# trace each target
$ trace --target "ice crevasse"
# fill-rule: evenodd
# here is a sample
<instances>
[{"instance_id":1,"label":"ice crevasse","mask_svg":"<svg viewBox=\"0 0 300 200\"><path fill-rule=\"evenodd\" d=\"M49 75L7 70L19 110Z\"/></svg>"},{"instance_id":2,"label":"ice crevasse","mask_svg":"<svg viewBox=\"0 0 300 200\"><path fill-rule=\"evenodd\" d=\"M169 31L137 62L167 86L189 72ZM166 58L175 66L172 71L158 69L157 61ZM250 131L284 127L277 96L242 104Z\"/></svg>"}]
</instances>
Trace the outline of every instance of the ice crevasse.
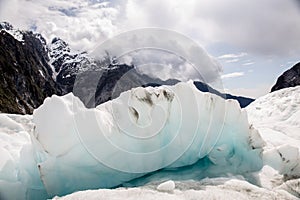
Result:
<instances>
[{"instance_id":1,"label":"ice crevasse","mask_svg":"<svg viewBox=\"0 0 300 200\"><path fill-rule=\"evenodd\" d=\"M120 186L133 186L143 184L151 180L165 179L170 178L179 180L200 179L207 177L215 177L230 174L244 174L260 170L263 165L262 154L264 143L256 129L248 122L246 110L241 110L237 102L233 100L225 100L213 94L200 92L191 81L170 86L138 88L122 93L118 98L100 105L95 108L87 109L81 101L71 93L62 97L54 96L45 100L43 105L34 111L33 118L34 128L27 130L30 136L30 141L27 137L25 144L20 146L18 155L13 158L9 157L12 151L3 144L0 149L7 158L1 158L0 175L1 195L8 198L15 195L15 199L38 199L64 195L80 190L100 188L112 188ZM9 188L12 184L17 184L20 189L18 194L12 194L4 188ZM7 167L10 159L13 164L10 172ZM11 173L14 179L6 176Z\"/></svg>"}]
</instances>

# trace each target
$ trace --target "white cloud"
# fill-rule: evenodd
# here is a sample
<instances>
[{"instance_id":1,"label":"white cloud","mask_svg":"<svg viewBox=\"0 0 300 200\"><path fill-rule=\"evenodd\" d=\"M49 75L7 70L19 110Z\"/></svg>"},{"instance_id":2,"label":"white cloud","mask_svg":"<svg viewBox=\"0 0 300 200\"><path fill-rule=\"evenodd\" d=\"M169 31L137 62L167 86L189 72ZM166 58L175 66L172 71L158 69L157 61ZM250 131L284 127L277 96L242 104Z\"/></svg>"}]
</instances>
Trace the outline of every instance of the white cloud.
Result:
<instances>
[{"instance_id":1,"label":"white cloud","mask_svg":"<svg viewBox=\"0 0 300 200\"><path fill-rule=\"evenodd\" d=\"M221 75L221 78L224 79L234 78L243 76L246 74L243 72L232 72L234 73L230 73Z\"/></svg>"},{"instance_id":2,"label":"white cloud","mask_svg":"<svg viewBox=\"0 0 300 200\"><path fill-rule=\"evenodd\" d=\"M216 42L225 43L243 49L247 52L264 55L296 55L300 50L300 26L299 22L300 16L299 8L293 0L284 1L280 0L267 0L263 1L257 0L248 1L232 0L225 1L213 0L192 0L188 1L160 0L146 0L142 1L136 0L128 0L126 7L124 18L124 26L129 27L151 26L160 27L164 27L176 30L188 35L205 45Z\"/></svg>"},{"instance_id":3,"label":"white cloud","mask_svg":"<svg viewBox=\"0 0 300 200\"><path fill-rule=\"evenodd\" d=\"M226 54L216 57L221 60L225 60L225 63L235 63L240 61L240 58L247 56L248 54L244 52L240 52L242 53L234 54Z\"/></svg>"},{"instance_id":4,"label":"white cloud","mask_svg":"<svg viewBox=\"0 0 300 200\"><path fill-rule=\"evenodd\" d=\"M230 59L232 60L227 60L224 62L229 63L234 63L239 61L239 59Z\"/></svg>"},{"instance_id":5,"label":"white cloud","mask_svg":"<svg viewBox=\"0 0 300 200\"><path fill-rule=\"evenodd\" d=\"M255 64L255 62L247 62L245 63L241 64L245 66L246 66Z\"/></svg>"},{"instance_id":6,"label":"white cloud","mask_svg":"<svg viewBox=\"0 0 300 200\"><path fill-rule=\"evenodd\" d=\"M205 46L216 42L228 44L244 50L247 52L262 55L296 55L300 50L300 11L294 0L283 1L281 0L267 0L263 1L257 0L248 1L232 0L225 1L213 0L191 0L187 1L175 0L112 0L107 3L97 3L102 1L86 0L55 0L51 1L43 0L0 0L0 21L6 20L22 28L37 27L37 31L41 32L49 39L55 35L60 36L78 49L92 49L97 42L97 44L105 39L123 31L144 27L159 27L175 30L187 35Z\"/></svg>"},{"instance_id":7,"label":"white cloud","mask_svg":"<svg viewBox=\"0 0 300 200\"><path fill-rule=\"evenodd\" d=\"M207 83L211 83L221 79L219 75L222 69L219 63L212 57L200 46L192 40L179 33L169 30L150 28L146 29L140 29L123 33L106 41L93 52L93 55L100 58L108 52L109 54L117 57L118 61L123 62L129 62L137 67L143 66L143 71L160 78L165 79L173 78L185 81L190 80L188 79L205 81Z\"/></svg>"},{"instance_id":8,"label":"white cloud","mask_svg":"<svg viewBox=\"0 0 300 200\"><path fill-rule=\"evenodd\" d=\"M74 49L81 50L90 50L94 48L102 41L109 37L113 36L117 32L118 28L114 23L117 19L118 13L118 9L112 7L107 3L100 3L84 0L83 1L77 0L54 0L50 1L38 0L31 1L23 0L2 0L0 11L0 20L11 22L13 25L22 29L35 29L35 31L39 32L49 41L51 41L53 37L60 37L70 44Z\"/></svg>"},{"instance_id":9,"label":"white cloud","mask_svg":"<svg viewBox=\"0 0 300 200\"><path fill-rule=\"evenodd\" d=\"M225 54L218 57L220 59L231 59L240 58L245 56L248 55L247 53L243 52L242 53L236 54Z\"/></svg>"}]
</instances>

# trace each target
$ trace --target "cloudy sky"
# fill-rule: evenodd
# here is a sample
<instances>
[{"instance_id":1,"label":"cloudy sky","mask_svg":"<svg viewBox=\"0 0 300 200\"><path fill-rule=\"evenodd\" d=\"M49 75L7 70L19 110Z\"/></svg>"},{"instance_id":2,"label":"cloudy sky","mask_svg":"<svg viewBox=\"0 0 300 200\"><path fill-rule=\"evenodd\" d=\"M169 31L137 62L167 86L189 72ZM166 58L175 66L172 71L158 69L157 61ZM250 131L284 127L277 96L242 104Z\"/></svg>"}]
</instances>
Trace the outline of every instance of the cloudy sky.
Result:
<instances>
[{"instance_id":1,"label":"cloudy sky","mask_svg":"<svg viewBox=\"0 0 300 200\"><path fill-rule=\"evenodd\" d=\"M58 36L68 42L74 49L91 51L95 46L109 38L123 32L138 28L149 27L167 28L185 35L195 41L220 63L223 83L225 88L232 93L253 97L258 97L268 92L278 76L284 71L300 60L299 54L300 50L300 3L296 0L228 0L224 1L216 0L188 0L184 1L174 0L114 0L108 1L94 0L0 0L0 21L7 21L21 29L29 29L42 33L50 42L53 37Z\"/></svg>"}]
</instances>

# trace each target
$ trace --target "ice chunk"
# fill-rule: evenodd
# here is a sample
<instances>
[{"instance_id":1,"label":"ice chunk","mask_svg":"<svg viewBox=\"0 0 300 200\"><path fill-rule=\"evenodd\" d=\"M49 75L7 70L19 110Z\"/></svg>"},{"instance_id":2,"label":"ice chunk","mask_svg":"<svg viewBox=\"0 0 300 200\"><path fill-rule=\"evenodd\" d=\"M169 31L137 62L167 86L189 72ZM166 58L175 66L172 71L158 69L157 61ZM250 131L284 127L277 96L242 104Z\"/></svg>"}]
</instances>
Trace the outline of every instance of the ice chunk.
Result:
<instances>
[{"instance_id":1,"label":"ice chunk","mask_svg":"<svg viewBox=\"0 0 300 200\"><path fill-rule=\"evenodd\" d=\"M246 112L241 111L237 102L230 100L225 100L213 94L203 93L196 89L193 83L179 83L174 86L163 86L155 88L136 88L121 94L119 98L100 105L96 108L87 109L79 99L71 94L61 97L54 96L46 99L43 105L34 112L35 132L32 136L40 176L49 196L64 195L78 190L98 188L109 188L128 183L138 185L152 179L169 179L175 176L179 179L199 179L209 176L227 175L227 173L238 174L259 170L263 164L261 156L262 148L264 144L256 130L248 124ZM153 176L142 177L151 171Z\"/></svg>"},{"instance_id":2,"label":"ice chunk","mask_svg":"<svg viewBox=\"0 0 300 200\"><path fill-rule=\"evenodd\" d=\"M165 182L164 182L158 185L157 188L158 191L167 192L171 192L175 189L175 185L174 181L170 180Z\"/></svg>"}]
</instances>

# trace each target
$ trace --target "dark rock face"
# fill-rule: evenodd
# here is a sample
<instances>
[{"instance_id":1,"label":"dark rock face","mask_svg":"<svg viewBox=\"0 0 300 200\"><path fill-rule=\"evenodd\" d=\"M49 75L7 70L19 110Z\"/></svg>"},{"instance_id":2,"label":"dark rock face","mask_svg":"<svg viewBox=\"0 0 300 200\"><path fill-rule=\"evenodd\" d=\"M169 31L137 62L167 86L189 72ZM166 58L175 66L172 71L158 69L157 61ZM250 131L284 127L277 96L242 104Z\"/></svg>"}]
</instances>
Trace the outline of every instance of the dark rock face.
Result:
<instances>
[{"instance_id":1,"label":"dark rock face","mask_svg":"<svg viewBox=\"0 0 300 200\"><path fill-rule=\"evenodd\" d=\"M284 72L277 80L276 84L271 88L271 92L285 88L289 87L293 87L299 85L300 85L300 62L299 62L290 69Z\"/></svg>"},{"instance_id":2,"label":"dark rock face","mask_svg":"<svg viewBox=\"0 0 300 200\"><path fill-rule=\"evenodd\" d=\"M34 34L31 32L19 32L21 41L18 40L7 31L12 30L12 26L7 23L1 23L0 28L0 71L1 75L0 80L0 111L7 113L16 113L25 114L30 113L42 103L45 98L55 93L60 95L60 91L56 84L52 78L52 72L51 68L48 64L48 56L45 47L46 41L38 34Z\"/></svg>"}]
</instances>

